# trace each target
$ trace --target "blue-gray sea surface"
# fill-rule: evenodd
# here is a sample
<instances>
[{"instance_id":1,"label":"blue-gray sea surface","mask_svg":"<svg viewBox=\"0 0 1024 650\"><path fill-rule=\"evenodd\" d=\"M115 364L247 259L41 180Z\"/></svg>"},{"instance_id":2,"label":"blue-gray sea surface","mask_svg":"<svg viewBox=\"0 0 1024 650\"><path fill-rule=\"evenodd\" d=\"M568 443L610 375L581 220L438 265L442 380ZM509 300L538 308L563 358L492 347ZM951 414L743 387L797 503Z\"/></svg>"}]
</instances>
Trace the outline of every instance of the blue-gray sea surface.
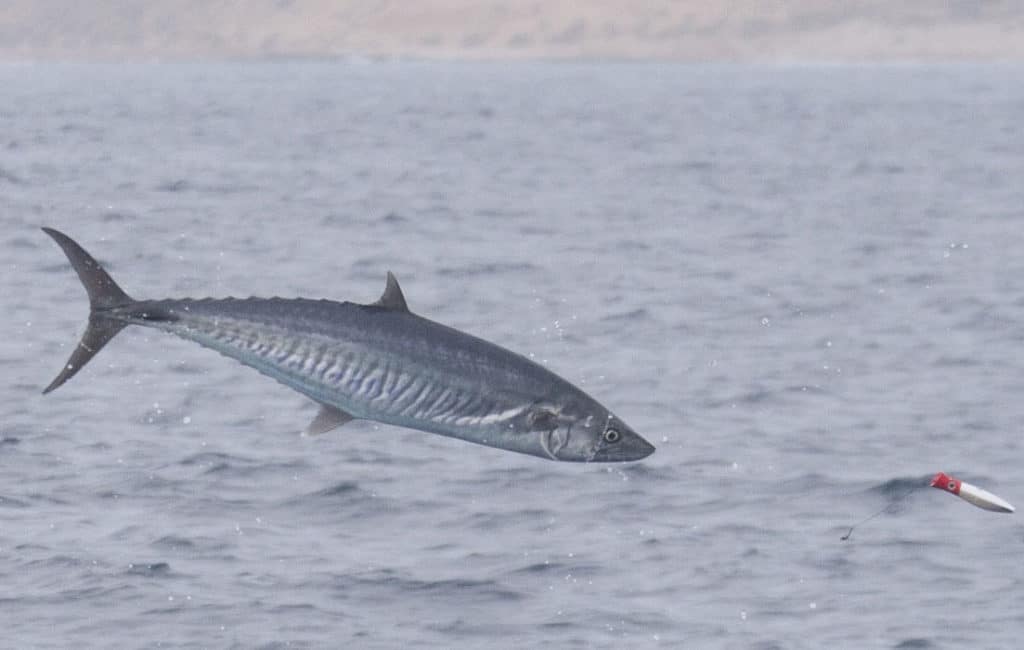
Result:
<instances>
[{"instance_id":1,"label":"blue-gray sea surface","mask_svg":"<svg viewBox=\"0 0 1024 650\"><path fill-rule=\"evenodd\" d=\"M323 648L1014 648L1024 632L1024 521L984 511L939 490L911 490L942 469L1024 506L1024 70L1014 66L758 67L647 65L286 63L210 65L9 65L0 69L0 222L3 391L0 408L0 648ZM40 224L64 229L98 257L131 295L142 297L281 295L373 302L393 269L414 311L529 355L586 389L659 447L642 463L606 466L555 463L418 432L358 421L318 438L298 435L316 411L311 401L210 350L150 330L128 329L67 385L42 397L84 328L88 301L76 277ZM891 504L892 508L840 541L848 526Z\"/></svg>"}]
</instances>

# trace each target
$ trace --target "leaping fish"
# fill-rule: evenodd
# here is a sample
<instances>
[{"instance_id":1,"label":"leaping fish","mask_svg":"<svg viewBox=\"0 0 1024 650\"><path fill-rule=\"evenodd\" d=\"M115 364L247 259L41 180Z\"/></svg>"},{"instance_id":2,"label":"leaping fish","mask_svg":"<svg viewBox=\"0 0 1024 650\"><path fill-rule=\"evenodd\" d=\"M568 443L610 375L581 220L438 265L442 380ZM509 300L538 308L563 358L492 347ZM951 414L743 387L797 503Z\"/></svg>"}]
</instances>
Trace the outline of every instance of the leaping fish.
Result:
<instances>
[{"instance_id":1,"label":"leaping fish","mask_svg":"<svg viewBox=\"0 0 1024 650\"><path fill-rule=\"evenodd\" d=\"M134 300L124 292L93 257L67 235L51 228L42 228L62 248L89 295L90 311L87 329L65 366L43 393L49 393L67 381L128 324L158 329L198 343L251 367L321 404L320 410L306 430L311 434L323 433L358 418L420 430L553 460L583 462L635 461L649 456L656 448L589 395L537 363L501 347L412 313L395 276L388 271L383 296L372 305L309 299L254 298Z\"/></svg>"}]
</instances>

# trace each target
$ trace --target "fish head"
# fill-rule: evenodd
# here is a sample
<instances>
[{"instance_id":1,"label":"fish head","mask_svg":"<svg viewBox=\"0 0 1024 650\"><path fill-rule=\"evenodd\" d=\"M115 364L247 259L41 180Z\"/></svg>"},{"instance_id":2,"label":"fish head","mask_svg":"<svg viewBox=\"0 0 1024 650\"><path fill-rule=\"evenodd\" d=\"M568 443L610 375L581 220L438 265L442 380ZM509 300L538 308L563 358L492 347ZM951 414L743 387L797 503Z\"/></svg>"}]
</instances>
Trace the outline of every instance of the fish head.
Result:
<instances>
[{"instance_id":1,"label":"fish head","mask_svg":"<svg viewBox=\"0 0 1024 650\"><path fill-rule=\"evenodd\" d=\"M527 415L527 425L539 442L540 448L536 455L561 461L578 462L625 462L643 459L655 451L655 447L618 418L592 399L586 398L557 405L547 404L536 404Z\"/></svg>"}]
</instances>

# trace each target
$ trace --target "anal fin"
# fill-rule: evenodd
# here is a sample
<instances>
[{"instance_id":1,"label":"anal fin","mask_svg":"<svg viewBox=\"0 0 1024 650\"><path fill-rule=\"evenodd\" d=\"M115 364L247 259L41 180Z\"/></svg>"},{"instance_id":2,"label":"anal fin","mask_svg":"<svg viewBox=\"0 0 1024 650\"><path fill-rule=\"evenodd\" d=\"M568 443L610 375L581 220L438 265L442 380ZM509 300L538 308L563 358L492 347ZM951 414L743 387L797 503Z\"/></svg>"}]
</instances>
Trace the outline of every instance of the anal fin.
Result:
<instances>
[{"instance_id":1,"label":"anal fin","mask_svg":"<svg viewBox=\"0 0 1024 650\"><path fill-rule=\"evenodd\" d=\"M317 435L325 433L334 429L354 419L354 416L333 406L322 404L319 412L305 430L305 435Z\"/></svg>"}]
</instances>

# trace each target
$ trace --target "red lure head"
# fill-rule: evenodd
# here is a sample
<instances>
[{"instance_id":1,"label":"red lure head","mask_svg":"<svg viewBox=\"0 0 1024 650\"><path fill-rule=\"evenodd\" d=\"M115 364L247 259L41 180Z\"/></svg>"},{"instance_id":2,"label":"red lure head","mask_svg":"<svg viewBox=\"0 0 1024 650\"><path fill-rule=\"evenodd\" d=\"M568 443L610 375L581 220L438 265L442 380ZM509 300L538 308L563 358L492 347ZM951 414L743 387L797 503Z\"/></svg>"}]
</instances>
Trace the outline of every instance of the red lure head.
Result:
<instances>
[{"instance_id":1,"label":"red lure head","mask_svg":"<svg viewBox=\"0 0 1024 650\"><path fill-rule=\"evenodd\" d=\"M938 472L932 480L930 486L949 492L955 495L959 495L961 485L961 481L950 476L942 472Z\"/></svg>"}]
</instances>

